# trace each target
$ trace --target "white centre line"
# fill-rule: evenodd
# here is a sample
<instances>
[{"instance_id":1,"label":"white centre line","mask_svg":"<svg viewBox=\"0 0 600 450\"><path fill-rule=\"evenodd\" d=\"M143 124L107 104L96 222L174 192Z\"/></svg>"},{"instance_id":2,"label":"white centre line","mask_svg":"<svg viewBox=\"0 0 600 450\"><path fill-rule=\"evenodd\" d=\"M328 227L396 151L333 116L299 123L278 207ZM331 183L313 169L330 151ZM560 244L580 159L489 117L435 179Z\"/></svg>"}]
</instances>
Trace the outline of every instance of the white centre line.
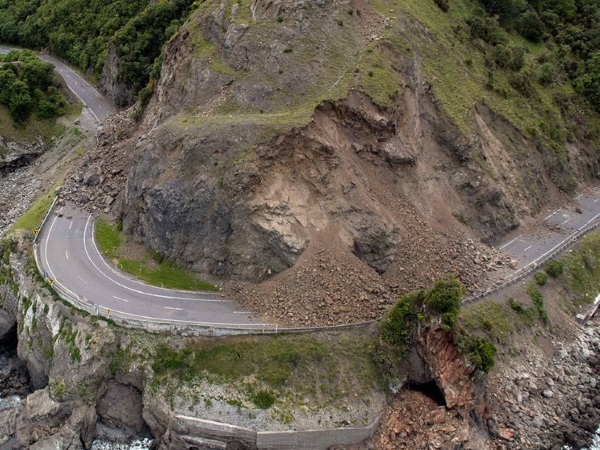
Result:
<instances>
[{"instance_id":1,"label":"white centre line","mask_svg":"<svg viewBox=\"0 0 600 450\"><path fill-rule=\"evenodd\" d=\"M521 238L521 235L520 235L517 237L505 244L498 248L501 250L517 240Z\"/></svg>"},{"instance_id":2,"label":"white centre line","mask_svg":"<svg viewBox=\"0 0 600 450\"><path fill-rule=\"evenodd\" d=\"M71 230L73 223L73 221L71 221L69 226L69 230Z\"/></svg>"},{"instance_id":3,"label":"white centre line","mask_svg":"<svg viewBox=\"0 0 600 450\"><path fill-rule=\"evenodd\" d=\"M545 216L544 220L548 220L550 218L560 210L557 210L555 211L546 217Z\"/></svg>"},{"instance_id":4,"label":"white centre line","mask_svg":"<svg viewBox=\"0 0 600 450\"><path fill-rule=\"evenodd\" d=\"M69 251L65 250L66 259L69 260L69 257L68 252Z\"/></svg>"},{"instance_id":5,"label":"white centre line","mask_svg":"<svg viewBox=\"0 0 600 450\"><path fill-rule=\"evenodd\" d=\"M570 221L570 218L569 218L565 220L562 224L563 225Z\"/></svg>"},{"instance_id":6,"label":"white centre line","mask_svg":"<svg viewBox=\"0 0 600 450\"><path fill-rule=\"evenodd\" d=\"M183 309L181 308L169 307L165 306L164 309L174 310L179 311L183 311Z\"/></svg>"},{"instance_id":7,"label":"white centre line","mask_svg":"<svg viewBox=\"0 0 600 450\"><path fill-rule=\"evenodd\" d=\"M81 276L77 275L77 276L84 284L88 284L86 280L84 280Z\"/></svg>"},{"instance_id":8,"label":"white centre line","mask_svg":"<svg viewBox=\"0 0 600 450\"><path fill-rule=\"evenodd\" d=\"M113 296L113 298L129 303L129 300L115 296Z\"/></svg>"},{"instance_id":9,"label":"white centre line","mask_svg":"<svg viewBox=\"0 0 600 450\"><path fill-rule=\"evenodd\" d=\"M529 250L532 246L533 245L531 245L527 247L523 250L525 251Z\"/></svg>"}]
</instances>

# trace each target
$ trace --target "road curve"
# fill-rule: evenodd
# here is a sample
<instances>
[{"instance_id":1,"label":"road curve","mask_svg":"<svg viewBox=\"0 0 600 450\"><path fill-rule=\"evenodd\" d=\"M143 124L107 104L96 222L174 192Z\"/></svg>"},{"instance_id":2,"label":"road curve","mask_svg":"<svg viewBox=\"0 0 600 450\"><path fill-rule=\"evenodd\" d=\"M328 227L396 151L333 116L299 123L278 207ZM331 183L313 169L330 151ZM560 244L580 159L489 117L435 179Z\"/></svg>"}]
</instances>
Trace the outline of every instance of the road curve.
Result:
<instances>
[{"instance_id":1,"label":"road curve","mask_svg":"<svg viewBox=\"0 0 600 450\"><path fill-rule=\"evenodd\" d=\"M37 245L40 269L47 279L52 279L60 290L93 308L97 305L101 314L106 315L109 308L111 315L123 318L174 324L208 326L231 328L258 328L266 326L245 311L239 309L234 302L222 299L217 295L205 293L172 290L150 286L128 277L113 269L104 259L99 252L93 237L93 221L91 215L68 206L60 209L63 216L51 215L40 232Z\"/></svg>"},{"instance_id":2,"label":"road curve","mask_svg":"<svg viewBox=\"0 0 600 450\"><path fill-rule=\"evenodd\" d=\"M107 117L117 112L117 110L108 99L104 97L78 73L67 65L54 57L47 55L39 55L43 61L53 64L56 71L63 79L73 94L83 103L85 108L86 106L99 124ZM7 53L12 50L21 50L21 49L4 46L0 46L0 53Z\"/></svg>"}]
</instances>

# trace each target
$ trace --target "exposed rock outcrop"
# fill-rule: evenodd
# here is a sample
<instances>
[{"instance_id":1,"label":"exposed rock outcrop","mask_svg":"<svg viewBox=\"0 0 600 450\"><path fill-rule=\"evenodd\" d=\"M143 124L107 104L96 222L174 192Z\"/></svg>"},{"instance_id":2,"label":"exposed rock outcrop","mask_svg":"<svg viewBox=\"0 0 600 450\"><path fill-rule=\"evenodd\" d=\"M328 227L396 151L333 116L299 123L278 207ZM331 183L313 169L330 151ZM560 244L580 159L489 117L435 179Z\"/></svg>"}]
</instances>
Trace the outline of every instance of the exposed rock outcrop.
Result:
<instances>
[{"instance_id":1,"label":"exposed rock outcrop","mask_svg":"<svg viewBox=\"0 0 600 450\"><path fill-rule=\"evenodd\" d=\"M110 45L108 51L104 64L98 86L100 91L109 98L113 100L118 107L130 106L133 101L133 89L122 80L122 65L119 59L116 49L114 45Z\"/></svg>"},{"instance_id":2,"label":"exposed rock outcrop","mask_svg":"<svg viewBox=\"0 0 600 450\"><path fill-rule=\"evenodd\" d=\"M4 175L19 168L29 164L47 150L46 146L41 139L34 143L29 144L19 143L7 140L0 136L0 175Z\"/></svg>"},{"instance_id":3,"label":"exposed rock outcrop","mask_svg":"<svg viewBox=\"0 0 600 450\"><path fill-rule=\"evenodd\" d=\"M455 409L462 411L466 417L475 406L474 385L475 368L467 362L465 358L459 351L451 332L444 331L440 328L432 328L426 327L418 336L417 351L423 360L429 374L443 394L446 408Z\"/></svg>"},{"instance_id":4,"label":"exposed rock outcrop","mask_svg":"<svg viewBox=\"0 0 600 450\"><path fill-rule=\"evenodd\" d=\"M384 101L361 82L348 82L342 74L351 69L329 66L330 59L353 46L358 54L383 28L402 35L408 29L393 26L366 4L353 4L361 13L342 27L332 18L348 10L347 3L267 2L256 0L247 12L238 6L229 13L223 2L215 2L196 14L167 46L161 79L136 136L128 144L135 154L122 201L118 203L125 230L152 250L193 269L213 275L261 281L294 266L318 233L332 226L337 229L343 246L392 284L404 285L405 263L426 252L426 243L434 241L439 249L473 231L472 237L491 241L519 225L520 219L538 211L560 184L550 168L560 165L554 152L515 152L514 148L536 146L482 104L477 112L478 128L475 136L464 136L443 111L421 74L418 63L387 43L374 48L393 63L389 76L397 81L397 89ZM434 260L432 273L424 275L425 266L414 267L408 291L448 272L445 263L438 268ZM343 86L335 101L308 100L307 93L322 92L321 99L337 85ZM585 167L565 164L563 179L571 179ZM476 288L466 272L478 270L467 266L458 276L472 289ZM466 254L454 256L458 267L470 259ZM329 37L317 45L308 37L316 34ZM300 65L299 55L307 53L315 56ZM497 136L508 133L515 136L511 142ZM264 33L269 28L268 45Z\"/></svg>"},{"instance_id":5,"label":"exposed rock outcrop","mask_svg":"<svg viewBox=\"0 0 600 450\"><path fill-rule=\"evenodd\" d=\"M31 375L31 386L34 392L28 395L26 391L20 390L15 394L27 395L22 402L15 402L0 413L5 420L1 430L0 442L7 442L9 438L14 438L17 446L38 449L90 449L96 434L96 425L99 419L106 424L121 429L128 437L147 430L142 418L141 394L133 378L122 377L121 382L115 382L109 366L116 348L116 335L102 322L93 324L72 313L69 308L55 301L26 271L24 258L17 253L12 253L8 267L3 261L2 270L4 283L0 288L2 307L0 314L7 328L14 330L13 319L18 325L18 354ZM3 395L11 394L10 386L2 382ZM119 405L118 411L107 407L107 401ZM27 370L18 376L27 382Z\"/></svg>"}]
</instances>

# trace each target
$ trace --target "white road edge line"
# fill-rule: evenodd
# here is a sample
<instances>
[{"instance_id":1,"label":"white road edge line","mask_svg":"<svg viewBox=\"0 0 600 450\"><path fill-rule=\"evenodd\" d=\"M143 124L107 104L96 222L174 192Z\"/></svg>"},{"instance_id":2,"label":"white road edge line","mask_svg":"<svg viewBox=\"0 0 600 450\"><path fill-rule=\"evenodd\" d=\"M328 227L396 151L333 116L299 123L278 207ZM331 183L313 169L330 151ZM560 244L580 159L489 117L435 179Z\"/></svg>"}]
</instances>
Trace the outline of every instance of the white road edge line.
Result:
<instances>
[{"instance_id":1,"label":"white road edge line","mask_svg":"<svg viewBox=\"0 0 600 450\"><path fill-rule=\"evenodd\" d=\"M133 314L117 310L110 308L112 313L116 313L137 318L142 319L147 319L153 321L180 323L196 325L209 326L227 326L246 327L251 326L260 329L260 327L266 327L277 328L277 324L255 323L221 323L201 322L197 322L181 320L164 318L157 319L152 317ZM107 307L101 306L103 308L108 309Z\"/></svg>"},{"instance_id":2,"label":"white road edge line","mask_svg":"<svg viewBox=\"0 0 600 450\"><path fill-rule=\"evenodd\" d=\"M86 238L89 225L92 216L90 214L87 220L83 235L84 250L88 258L97 271L101 273L106 278L115 284L123 288L139 294L160 298L179 300L187 300L205 302L212 302L225 303L221 300L217 299L204 299L170 296L146 292L129 287L117 281L110 277L98 267L91 257L87 247ZM101 256L94 240L92 239L94 245L102 261L110 268L102 256Z\"/></svg>"},{"instance_id":3,"label":"white road edge line","mask_svg":"<svg viewBox=\"0 0 600 450\"><path fill-rule=\"evenodd\" d=\"M167 288L149 285L136 279L128 277L114 268L106 262L105 258L102 255L97 245L93 236L92 236L91 240L98 256L106 268L116 276L122 279L144 287L155 289L181 293L193 293L209 295L204 291L189 291L174 289L169 289ZM230 303L232 300L222 299L213 299L190 297L171 297L175 299L194 301L209 301L225 303ZM84 240L85 238L85 230L84 232Z\"/></svg>"}]
</instances>

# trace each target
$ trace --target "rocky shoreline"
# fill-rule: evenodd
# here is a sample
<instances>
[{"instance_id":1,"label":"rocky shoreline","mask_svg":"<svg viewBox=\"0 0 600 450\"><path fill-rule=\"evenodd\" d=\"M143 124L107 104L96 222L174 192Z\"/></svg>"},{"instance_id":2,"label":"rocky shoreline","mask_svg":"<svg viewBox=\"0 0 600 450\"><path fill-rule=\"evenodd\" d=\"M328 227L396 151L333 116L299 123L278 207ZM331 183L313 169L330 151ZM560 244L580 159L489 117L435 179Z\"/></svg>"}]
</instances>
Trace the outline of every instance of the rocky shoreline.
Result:
<instances>
[{"instance_id":1,"label":"rocky shoreline","mask_svg":"<svg viewBox=\"0 0 600 450\"><path fill-rule=\"evenodd\" d=\"M562 449L565 444L577 449L591 444L600 423L600 391L597 386L600 376L600 318L597 317L586 325L576 340L569 344L554 342L556 350L552 358L546 358L542 355L527 354L528 361L519 364L505 365L500 369L498 374L490 379L490 408L492 412L487 422L491 434L499 438L502 445L496 448Z\"/></svg>"}]
</instances>

